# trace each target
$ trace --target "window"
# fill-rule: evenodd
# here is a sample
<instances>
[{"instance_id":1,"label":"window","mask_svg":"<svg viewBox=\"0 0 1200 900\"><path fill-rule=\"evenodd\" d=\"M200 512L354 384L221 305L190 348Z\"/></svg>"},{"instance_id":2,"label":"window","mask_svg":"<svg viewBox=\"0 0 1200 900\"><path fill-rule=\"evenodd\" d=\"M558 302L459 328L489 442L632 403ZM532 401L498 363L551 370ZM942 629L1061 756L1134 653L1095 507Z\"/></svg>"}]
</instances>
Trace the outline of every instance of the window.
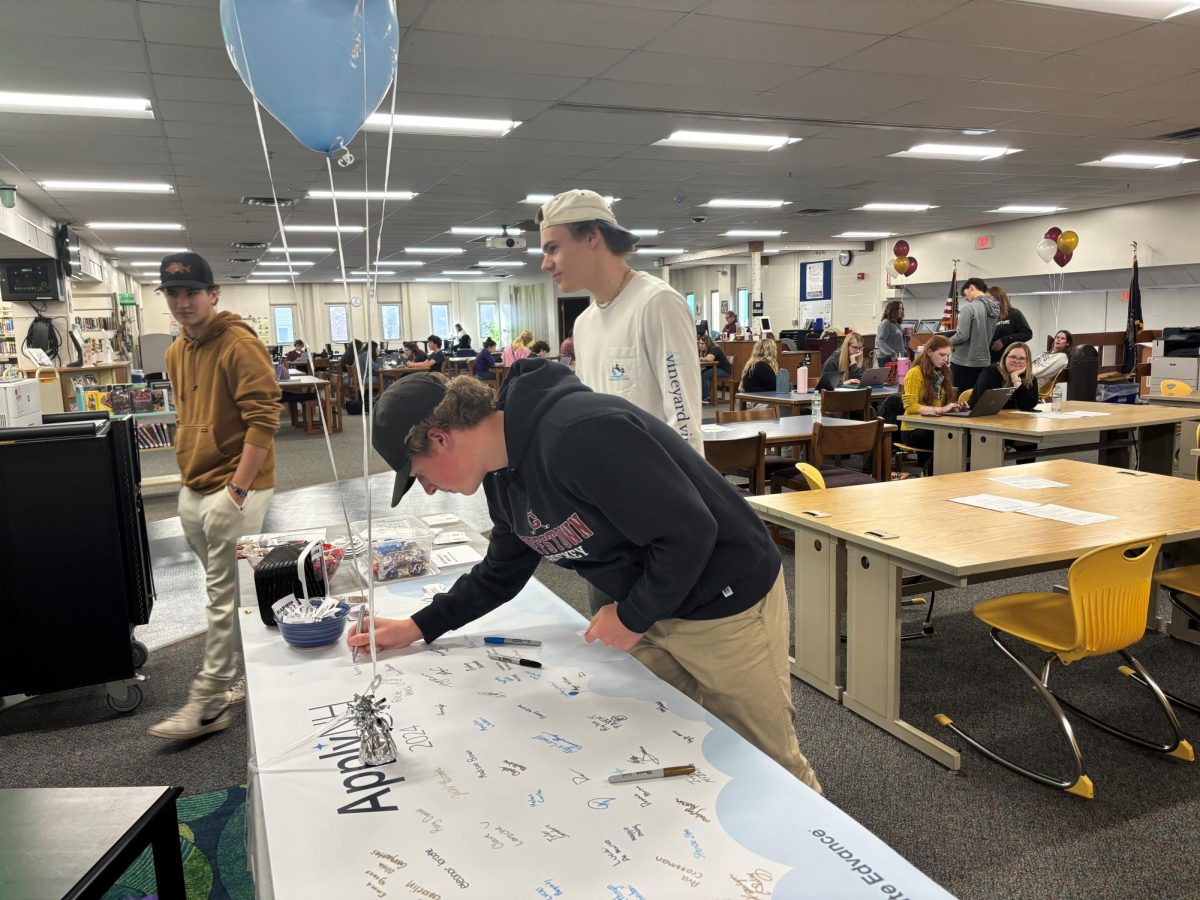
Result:
<instances>
[{"instance_id":1,"label":"window","mask_svg":"<svg viewBox=\"0 0 1200 900\"><path fill-rule=\"evenodd\" d=\"M738 288L736 293L737 299L737 313L738 321L744 325L750 324L750 306L749 293L748 289L742 288Z\"/></svg>"},{"instance_id":2,"label":"window","mask_svg":"<svg viewBox=\"0 0 1200 900\"><path fill-rule=\"evenodd\" d=\"M478 306L479 328L478 334L479 338L478 346L482 347L483 341L490 337L499 344L501 336L500 332L499 309L499 302L480 302Z\"/></svg>"},{"instance_id":3,"label":"window","mask_svg":"<svg viewBox=\"0 0 1200 900\"><path fill-rule=\"evenodd\" d=\"M296 340L295 317L295 307L291 305L278 305L272 307L272 321L274 328L274 342L278 344L291 344Z\"/></svg>"},{"instance_id":4,"label":"window","mask_svg":"<svg viewBox=\"0 0 1200 900\"><path fill-rule=\"evenodd\" d=\"M349 341L349 334L347 314L347 306L342 304L328 306L328 311L331 341L345 343Z\"/></svg>"},{"instance_id":5,"label":"window","mask_svg":"<svg viewBox=\"0 0 1200 900\"><path fill-rule=\"evenodd\" d=\"M720 292L717 289L710 292L709 314L708 319L710 330L715 330L719 331L723 326L723 318L721 310Z\"/></svg>"},{"instance_id":6,"label":"window","mask_svg":"<svg viewBox=\"0 0 1200 900\"><path fill-rule=\"evenodd\" d=\"M451 331L450 316L450 303L430 303L430 312L431 334L437 335L444 338L448 336Z\"/></svg>"},{"instance_id":7,"label":"window","mask_svg":"<svg viewBox=\"0 0 1200 900\"><path fill-rule=\"evenodd\" d=\"M400 304L380 304L381 324L381 339L385 341L397 341L402 339L401 328Z\"/></svg>"},{"instance_id":8,"label":"window","mask_svg":"<svg viewBox=\"0 0 1200 900\"><path fill-rule=\"evenodd\" d=\"M690 310L693 320L696 318L696 296L694 292L690 292L686 294L686 300Z\"/></svg>"}]
</instances>

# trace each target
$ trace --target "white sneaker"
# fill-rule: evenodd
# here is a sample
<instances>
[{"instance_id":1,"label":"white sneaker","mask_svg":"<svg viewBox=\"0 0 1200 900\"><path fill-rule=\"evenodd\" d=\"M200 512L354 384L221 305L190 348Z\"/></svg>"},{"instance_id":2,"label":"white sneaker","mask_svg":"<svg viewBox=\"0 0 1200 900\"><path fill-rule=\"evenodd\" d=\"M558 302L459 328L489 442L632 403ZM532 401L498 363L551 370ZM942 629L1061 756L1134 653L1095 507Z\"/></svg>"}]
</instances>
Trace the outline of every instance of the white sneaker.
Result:
<instances>
[{"instance_id":1,"label":"white sneaker","mask_svg":"<svg viewBox=\"0 0 1200 900\"><path fill-rule=\"evenodd\" d=\"M225 692L225 699L229 706L233 706L243 704L246 698L246 686L244 677L239 677L230 682Z\"/></svg>"},{"instance_id":2,"label":"white sneaker","mask_svg":"<svg viewBox=\"0 0 1200 900\"><path fill-rule=\"evenodd\" d=\"M149 728L148 733L152 736L169 740L190 740L208 734L225 730L229 725L228 705L224 694L204 699L190 699L187 704L169 718Z\"/></svg>"}]
</instances>

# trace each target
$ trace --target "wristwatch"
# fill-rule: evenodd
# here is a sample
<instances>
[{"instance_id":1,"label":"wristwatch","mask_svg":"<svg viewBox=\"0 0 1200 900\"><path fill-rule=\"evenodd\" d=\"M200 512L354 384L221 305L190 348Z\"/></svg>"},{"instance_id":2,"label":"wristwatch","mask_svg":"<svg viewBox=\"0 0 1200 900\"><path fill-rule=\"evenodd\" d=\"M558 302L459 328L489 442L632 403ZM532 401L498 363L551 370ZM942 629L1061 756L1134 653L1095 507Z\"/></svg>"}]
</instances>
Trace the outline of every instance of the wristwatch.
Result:
<instances>
[{"instance_id":1,"label":"wristwatch","mask_svg":"<svg viewBox=\"0 0 1200 900\"><path fill-rule=\"evenodd\" d=\"M230 481L227 486L239 499L244 500L248 497L248 489L242 489L238 487Z\"/></svg>"}]
</instances>

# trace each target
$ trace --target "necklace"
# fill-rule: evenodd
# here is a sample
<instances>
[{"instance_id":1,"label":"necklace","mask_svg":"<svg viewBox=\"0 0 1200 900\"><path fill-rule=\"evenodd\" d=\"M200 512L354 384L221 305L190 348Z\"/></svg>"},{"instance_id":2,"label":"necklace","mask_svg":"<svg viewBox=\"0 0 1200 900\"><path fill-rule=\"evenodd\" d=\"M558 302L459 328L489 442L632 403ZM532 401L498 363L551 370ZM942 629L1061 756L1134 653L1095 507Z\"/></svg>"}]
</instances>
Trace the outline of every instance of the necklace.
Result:
<instances>
[{"instance_id":1,"label":"necklace","mask_svg":"<svg viewBox=\"0 0 1200 900\"><path fill-rule=\"evenodd\" d=\"M634 271L631 267L627 267L626 271L618 285L617 289L609 300L603 303L598 303L599 306L606 307L613 302L618 295L622 292L624 288L634 275Z\"/></svg>"}]
</instances>

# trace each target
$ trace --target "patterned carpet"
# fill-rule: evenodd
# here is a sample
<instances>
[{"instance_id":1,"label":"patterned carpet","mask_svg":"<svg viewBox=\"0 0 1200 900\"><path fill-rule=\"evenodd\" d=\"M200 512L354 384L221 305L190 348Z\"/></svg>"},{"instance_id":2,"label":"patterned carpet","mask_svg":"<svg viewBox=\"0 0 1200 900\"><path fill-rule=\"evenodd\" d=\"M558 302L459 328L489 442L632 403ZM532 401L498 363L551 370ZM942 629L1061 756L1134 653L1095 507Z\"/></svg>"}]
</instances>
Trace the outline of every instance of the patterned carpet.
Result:
<instances>
[{"instance_id":1,"label":"patterned carpet","mask_svg":"<svg viewBox=\"0 0 1200 900\"><path fill-rule=\"evenodd\" d=\"M253 884L247 866L245 831L245 789L239 785L229 788L183 797L177 801L180 842L188 900L251 900L254 896ZM104 900L138 900L156 896L152 852L147 848L104 896Z\"/></svg>"}]
</instances>

